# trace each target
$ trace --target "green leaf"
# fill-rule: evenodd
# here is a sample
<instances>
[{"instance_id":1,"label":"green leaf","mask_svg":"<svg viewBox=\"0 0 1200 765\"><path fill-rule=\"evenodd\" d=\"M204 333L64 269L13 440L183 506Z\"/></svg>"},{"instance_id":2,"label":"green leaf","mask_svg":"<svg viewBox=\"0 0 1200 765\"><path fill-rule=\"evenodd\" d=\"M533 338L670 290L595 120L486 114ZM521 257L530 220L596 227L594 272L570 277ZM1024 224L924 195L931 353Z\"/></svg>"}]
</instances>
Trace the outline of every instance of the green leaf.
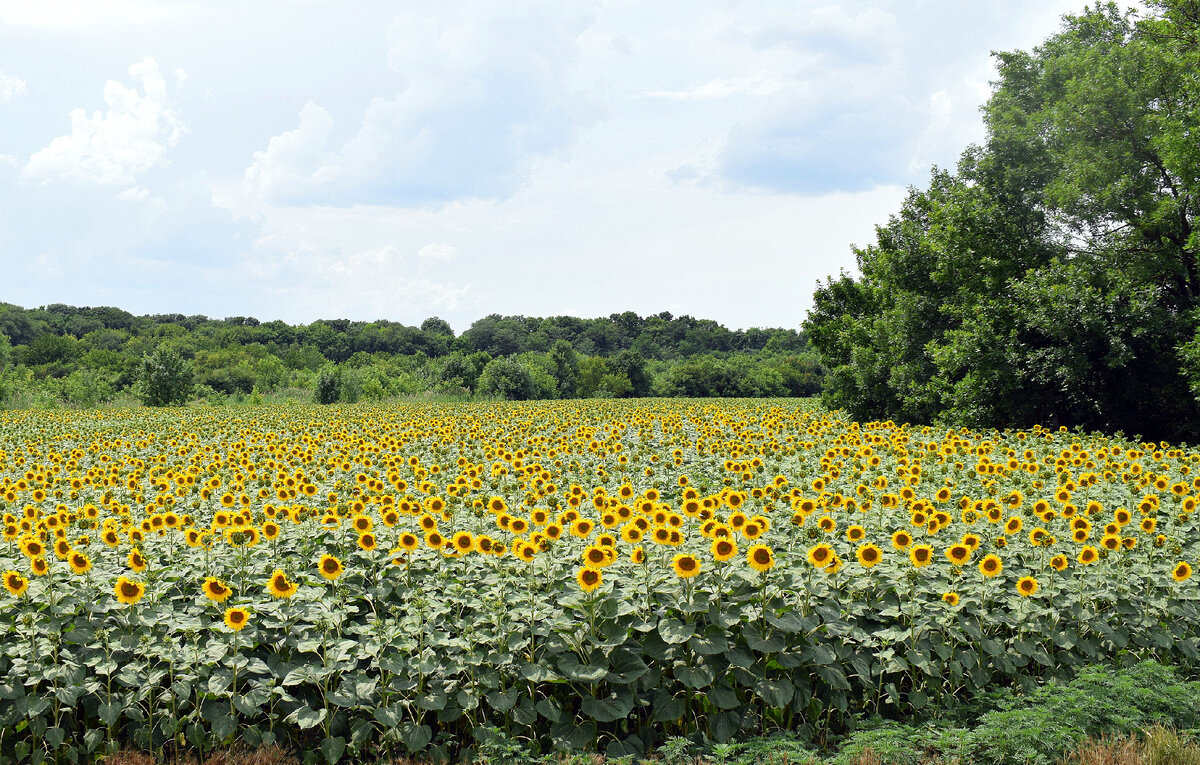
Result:
<instances>
[{"instance_id":1,"label":"green leaf","mask_svg":"<svg viewBox=\"0 0 1200 765\"><path fill-rule=\"evenodd\" d=\"M421 709L429 711L436 711L444 709L448 701L447 695L443 692L439 690L432 690L418 697L415 703Z\"/></svg>"},{"instance_id":2,"label":"green leaf","mask_svg":"<svg viewBox=\"0 0 1200 765\"><path fill-rule=\"evenodd\" d=\"M821 679L832 688L839 690L850 690L851 686L845 676L839 668L832 666L822 666L816 667L816 672Z\"/></svg>"},{"instance_id":3,"label":"green leaf","mask_svg":"<svg viewBox=\"0 0 1200 765\"><path fill-rule=\"evenodd\" d=\"M121 707L113 703L105 703L98 706L98 714L101 720L105 725L110 727L115 724L121 713Z\"/></svg>"},{"instance_id":4,"label":"green leaf","mask_svg":"<svg viewBox=\"0 0 1200 765\"><path fill-rule=\"evenodd\" d=\"M585 697L582 704L582 712L600 722L612 722L627 717L633 706L632 696L624 697L612 694L604 699Z\"/></svg>"},{"instance_id":5,"label":"green leaf","mask_svg":"<svg viewBox=\"0 0 1200 765\"><path fill-rule=\"evenodd\" d=\"M795 611L791 611L778 615L771 613L767 613L767 623L779 630L788 633L800 633L804 631L804 625L799 615Z\"/></svg>"},{"instance_id":6,"label":"green leaf","mask_svg":"<svg viewBox=\"0 0 1200 765\"><path fill-rule=\"evenodd\" d=\"M791 700L794 692L794 688L791 682L785 678L780 678L776 680L763 679L754 688L755 692L769 707L778 708L784 708Z\"/></svg>"},{"instance_id":7,"label":"green leaf","mask_svg":"<svg viewBox=\"0 0 1200 765\"><path fill-rule=\"evenodd\" d=\"M709 688L706 692L707 698L719 709L732 709L740 706L742 702L739 699L736 692L728 686L719 685Z\"/></svg>"},{"instance_id":8,"label":"green leaf","mask_svg":"<svg viewBox=\"0 0 1200 765\"><path fill-rule=\"evenodd\" d=\"M748 669L754 666L756 662L755 658L750 652L743 648L739 647L735 647L725 653L725 657L732 665Z\"/></svg>"},{"instance_id":9,"label":"green leaf","mask_svg":"<svg viewBox=\"0 0 1200 765\"><path fill-rule=\"evenodd\" d=\"M401 732L401 738L409 751L415 753L424 749L432 741L432 731L430 727L426 725L413 725L410 723L406 723Z\"/></svg>"},{"instance_id":10,"label":"green leaf","mask_svg":"<svg viewBox=\"0 0 1200 765\"><path fill-rule=\"evenodd\" d=\"M747 624L744 629L744 636L747 644L752 650L762 653L776 652L782 650L786 644L783 636L772 634L770 630L764 631L760 624Z\"/></svg>"},{"instance_id":11,"label":"green leaf","mask_svg":"<svg viewBox=\"0 0 1200 765\"><path fill-rule=\"evenodd\" d=\"M607 681L614 684L628 684L636 681L649 671L649 667L637 654L625 649L616 649L609 658L611 666L607 677Z\"/></svg>"},{"instance_id":12,"label":"green leaf","mask_svg":"<svg viewBox=\"0 0 1200 765\"><path fill-rule=\"evenodd\" d=\"M686 686L693 689L700 689L710 685L713 679L713 672L711 668L706 665L693 666L684 666L676 667L673 671L676 678L678 679Z\"/></svg>"},{"instance_id":13,"label":"green leaf","mask_svg":"<svg viewBox=\"0 0 1200 765\"><path fill-rule=\"evenodd\" d=\"M579 682L594 683L604 679L608 673L608 667L601 665L581 664L575 654L567 654L559 661L559 668L565 678Z\"/></svg>"},{"instance_id":14,"label":"green leaf","mask_svg":"<svg viewBox=\"0 0 1200 765\"><path fill-rule=\"evenodd\" d=\"M549 682L559 679L557 675L541 664L527 663L521 667L521 674L523 678L532 682Z\"/></svg>"},{"instance_id":15,"label":"green leaf","mask_svg":"<svg viewBox=\"0 0 1200 765\"><path fill-rule=\"evenodd\" d=\"M659 688L654 694L652 710L654 719L661 722L667 722L674 721L682 717L684 710L683 700Z\"/></svg>"},{"instance_id":16,"label":"green leaf","mask_svg":"<svg viewBox=\"0 0 1200 765\"><path fill-rule=\"evenodd\" d=\"M552 698L544 698L537 702L536 707L537 712L543 717L553 723L559 722L562 718L562 709L558 701Z\"/></svg>"},{"instance_id":17,"label":"green leaf","mask_svg":"<svg viewBox=\"0 0 1200 765\"><path fill-rule=\"evenodd\" d=\"M490 706L496 711L502 714L507 713L516 703L519 695L517 689L509 689L505 691L494 690L488 693L486 698Z\"/></svg>"},{"instance_id":18,"label":"green leaf","mask_svg":"<svg viewBox=\"0 0 1200 765\"><path fill-rule=\"evenodd\" d=\"M306 730L315 727L323 722L327 713L327 709L314 710L306 705L297 710L289 717L293 717L296 724L301 730Z\"/></svg>"},{"instance_id":19,"label":"green leaf","mask_svg":"<svg viewBox=\"0 0 1200 765\"><path fill-rule=\"evenodd\" d=\"M399 724L403 710L393 706L377 706L373 711L373 716L378 722L386 727L395 727Z\"/></svg>"},{"instance_id":20,"label":"green leaf","mask_svg":"<svg viewBox=\"0 0 1200 765\"><path fill-rule=\"evenodd\" d=\"M737 712L729 710L725 710L718 713L711 718L711 727L713 738L718 742L722 743L731 739L737 734L741 723L741 717Z\"/></svg>"},{"instance_id":21,"label":"green leaf","mask_svg":"<svg viewBox=\"0 0 1200 765\"><path fill-rule=\"evenodd\" d=\"M677 619L670 617L660 619L658 626L658 633L664 642L673 645L685 642L695 634L695 628L694 624L686 624Z\"/></svg>"},{"instance_id":22,"label":"green leaf","mask_svg":"<svg viewBox=\"0 0 1200 765\"><path fill-rule=\"evenodd\" d=\"M340 737L329 737L322 740L320 744L321 751L324 755L327 762L331 765L339 761L346 748L346 743L344 738Z\"/></svg>"},{"instance_id":23,"label":"green leaf","mask_svg":"<svg viewBox=\"0 0 1200 765\"><path fill-rule=\"evenodd\" d=\"M50 748L56 750L61 747L65 739L65 732L62 728L56 727L50 727L41 735L48 745L49 744Z\"/></svg>"}]
</instances>

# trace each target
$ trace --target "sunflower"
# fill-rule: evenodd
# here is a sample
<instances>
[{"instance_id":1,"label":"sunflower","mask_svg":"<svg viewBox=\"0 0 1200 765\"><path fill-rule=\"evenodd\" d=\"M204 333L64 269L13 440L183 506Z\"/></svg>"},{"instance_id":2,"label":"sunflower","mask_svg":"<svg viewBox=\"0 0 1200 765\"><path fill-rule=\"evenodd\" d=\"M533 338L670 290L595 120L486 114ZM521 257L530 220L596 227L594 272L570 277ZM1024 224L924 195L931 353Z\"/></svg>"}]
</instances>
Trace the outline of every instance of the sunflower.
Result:
<instances>
[{"instance_id":1,"label":"sunflower","mask_svg":"<svg viewBox=\"0 0 1200 765\"><path fill-rule=\"evenodd\" d=\"M445 541L444 537L436 530L427 533L425 539L426 545L431 549L439 550L443 548Z\"/></svg>"},{"instance_id":2,"label":"sunflower","mask_svg":"<svg viewBox=\"0 0 1200 765\"><path fill-rule=\"evenodd\" d=\"M147 566L147 562L142 555L139 550L135 548L129 554L127 558L127 563L130 569L136 573L140 573L146 570Z\"/></svg>"},{"instance_id":3,"label":"sunflower","mask_svg":"<svg viewBox=\"0 0 1200 765\"><path fill-rule=\"evenodd\" d=\"M958 605L960 601L960 598L958 594L954 592L947 592L942 595L941 599L952 607Z\"/></svg>"},{"instance_id":4,"label":"sunflower","mask_svg":"<svg viewBox=\"0 0 1200 765\"><path fill-rule=\"evenodd\" d=\"M586 539L591 533L594 528L593 522L587 519L577 519L571 524L570 533L580 539Z\"/></svg>"},{"instance_id":5,"label":"sunflower","mask_svg":"<svg viewBox=\"0 0 1200 765\"><path fill-rule=\"evenodd\" d=\"M643 532L635 523L626 523L621 530L621 536L624 541L631 544L639 542L643 536Z\"/></svg>"},{"instance_id":6,"label":"sunflower","mask_svg":"<svg viewBox=\"0 0 1200 765\"><path fill-rule=\"evenodd\" d=\"M209 576L205 580L202 586L203 593L210 600L217 603L223 603L232 593L232 589L215 577Z\"/></svg>"},{"instance_id":7,"label":"sunflower","mask_svg":"<svg viewBox=\"0 0 1200 765\"><path fill-rule=\"evenodd\" d=\"M864 528L859 525L851 525L846 532L846 536L849 541L853 543L859 542L864 538L866 533Z\"/></svg>"},{"instance_id":8,"label":"sunflower","mask_svg":"<svg viewBox=\"0 0 1200 765\"><path fill-rule=\"evenodd\" d=\"M646 561L646 555L644 549L639 545L631 549L630 554L630 560L635 564L643 565Z\"/></svg>"},{"instance_id":9,"label":"sunflower","mask_svg":"<svg viewBox=\"0 0 1200 765\"><path fill-rule=\"evenodd\" d=\"M600 569L608 566L611 562L608 552L602 547L594 545L587 548L583 554L584 566L591 568Z\"/></svg>"},{"instance_id":10,"label":"sunflower","mask_svg":"<svg viewBox=\"0 0 1200 765\"><path fill-rule=\"evenodd\" d=\"M375 536L372 532L364 532L359 535L358 544L359 548L365 551L373 551L377 546L377 540Z\"/></svg>"},{"instance_id":11,"label":"sunflower","mask_svg":"<svg viewBox=\"0 0 1200 765\"><path fill-rule=\"evenodd\" d=\"M990 578L999 575L1003 569L1003 564L1001 559L997 556L993 554L989 554L980 561L978 568L982 576Z\"/></svg>"},{"instance_id":12,"label":"sunflower","mask_svg":"<svg viewBox=\"0 0 1200 765\"><path fill-rule=\"evenodd\" d=\"M25 593L28 587L28 579L16 571L12 570L4 571L3 577L4 587L9 593L15 597L19 597Z\"/></svg>"},{"instance_id":13,"label":"sunflower","mask_svg":"<svg viewBox=\"0 0 1200 765\"><path fill-rule=\"evenodd\" d=\"M276 598L285 599L292 597L298 589L298 584L290 582L287 578L285 574L281 569L277 569L271 576L267 583L267 592Z\"/></svg>"},{"instance_id":14,"label":"sunflower","mask_svg":"<svg viewBox=\"0 0 1200 765\"><path fill-rule=\"evenodd\" d=\"M1095 562L1099 558L1098 550L1094 547L1089 545L1082 548L1079 554L1078 559L1081 564L1089 565Z\"/></svg>"},{"instance_id":15,"label":"sunflower","mask_svg":"<svg viewBox=\"0 0 1200 765\"><path fill-rule=\"evenodd\" d=\"M769 546L761 544L756 544L749 548L747 552L747 561L751 567L760 572L765 572L772 568L775 564L773 553Z\"/></svg>"},{"instance_id":16,"label":"sunflower","mask_svg":"<svg viewBox=\"0 0 1200 765\"><path fill-rule=\"evenodd\" d=\"M680 553L673 557L672 563L672 567L676 575L681 578L690 578L695 576L699 573L701 566L700 561L695 557L689 554Z\"/></svg>"},{"instance_id":17,"label":"sunflower","mask_svg":"<svg viewBox=\"0 0 1200 765\"><path fill-rule=\"evenodd\" d=\"M141 600L145 593L145 585L140 582L129 579L124 576L120 576L117 581L114 587L114 594L120 602L130 605L136 604Z\"/></svg>"},{"instance_id":18,"label":"sunflower","mask_svg":"<svg viewBox=\"0 0 1200 765\"><path fill-rule=\"evenodd\" d=\"M70 554L69 563L72 571L77 574L82 574L90 571L92 567L92 563L90 559L85 553L78 551L74 551Z\"/></svg>"},{"instance_id":19,"label":"sunflower","mask_svg":"<svg viewBox=\"0 0 1200 765\"><path fill-rule=\"evenodd\" d=\"M926 544L920 544L913 547L909 554L910 560L915 567L923 567L927 565L932 561L933 555L933 551L932 547Z\"/></svg>"},{"instance_id":20,"label":"sunflower","mask_svg":"<svg viewBox=\"0 0 1200 765\"><path fill-rule=\"evenodd\" d=\"M419 547L420 541L416 534L409 532L403 532L399 538L399 545L406 551L411 552Z\"/></svg>"},{"instance_id":21,"label":"sunflower","mask_svg":"<svg viewBox=\"0 0 1200 765\"><path fill-rule=\"evenodd\" d=\"M864 545L859 546L856 551L856 556L861 566L865 568L870 568L879 563L882 559L882 551L878 546L869 543Z\"/></svg>"},{"instance_id":22,"label":"sunflower","mask_svg":"<svg viewBox=\"0 0 1200 765\"><path fill-rule=\"evenodd\" d=\"M971 549L967 544L960 543L951 546L945 550L945 554L948 560L955 566L963 566L968 562L971 556Z\"/></svg>"},{"instance_id":23,"label":"sunflower","mask_svg":"<svg viewBox=\"0 0 1200 765\"><path fill-rule=\"evenodd\" d=\"M1068 560L1066 556L1060 554L1051 558L1050 565L1057 571L1064 571L1068 566Z\"/></svg>"},{"instance_id":24,"label":"sunflower","mask_svg":"<svg viewBox=\"0 0 1200 765\"><path fill-rule=\"evenodd\" d=\"M280 532L280 528L278 524L269 520L262 525L262 536L269 541L276 539Z\"/></svg>"},{"instance_id":25,"label":"sunflower","mask_svg":"<svg viewBox=\"0 0 1200 765\"><path fill-rule=\"evenodd\" d=\"M1007 522L1005 526L1005 532L1010 535L1019 533L1023 526L1023 522L1021 518L1017 516L1012 516Z\"/></svg>"},{"instance_id":26,"label":"sunflower","mask_svg":"<svg viewBox=\"0 0 1200 765\"><path fill-rule=\"evenodd\" d=\"M726 562L732 559L738 552L737 546L732 540L724 538L717 538L712 542L711 551L714 559L720 562Z\"/></svg>"},{"instance_id":27,"label":"sunflower","mask_svg":"<svg viewBox=\"0 0 1200 765\"><path fill-rule=\"evenodd\" d=\"M341 576L344 572L344 568L339 559L331 555L326 554L321 557L319 563L319 571L322 576L328 580L335 580Z\"/></svg>"},{"instance_id":28,"label":"sunflower","mask_svg":"<svg viewBox=\"0 0 1200 765\"><path fill-rule=\"evenodd\" d=\"M576 580L581 590L588 593L592 592L602 584L603 579L602 574L599 570L585 566L578 570L576 576Z\"/></svg>"},{"instance_id":29,"label":"sunflower","mask_svg":"<svg viewBox=\"0 0 1200 765\"><path fill-rule=\"evenodd\" d=\"M894 549L898 551L904 551L912 544L913 539L910 533L905 530L901 530L894 533L891 538L891 542Z\"/></svg>"},{"instance_id":30,"label":"sunflower","mask_svg":"<svg viewBox=\"0 0 1200 765\"><path fill-rule=\"evenodd\" d=\"M235 632L240 631L247 625L249 619L250 613L248 609L241 607L232 607L226 610L224 617L224 622L227 627Z\"/></svg>"},{"instance_id":31,"label":"sunflower","mask_svg":"<svg viewBox=\"0 0 1200 765\"><path fill-rule=\"evenodd\" d=\"M1186 562L1179 562L1174 568L1172 572L1172 577L1174 581L1181 582L1190 578L1193 572L1191 566Z\"/></svg>"},{"instance_id":32,"label":"sunflower","mask_svg":"<svg viewBox=\"0 0 1200 765\"><path fill-rule=\"evenodd\" d=\"M1036 579L1030 576L1026 576L1019 579L1016 585L1017 593L1024 597L1028 597L1036 593L1039 589L1039 585Z\"/></svg>"},{"instance_id":33,"label":"sunflower","mask_svg":"<svg viewBox=\"0 0 1200 765\"><path fill-rule=\"evenodd\" d=\"M452 543L455 550L461 554L466 554L476 549L476 545L475 538L469 532L461 531L454 534L452 538Z\"/></svg>"},{"instance_id":34,"label":"sunflower","mask_svg":"<svg viewBox=\"0 0 1200 765\"><path fill-rule=\"evenodd\" d=\"M810 564L817 568L823 569L832 563L835 557L833 549L827 544L822 543L813 547L808 551L807 558Z\"/></svg>"},{"instance_id":35,"label":"sunflower","mask_svg":"<svg viewBox=\"0 0 1200 765\"><path fill-rule=\"evenodd\" d=\"M36 576L42 576L47 574L49 570L49 565L45 558L39 556L30 560L30 564L31 572Z\"/></svg>"}]
</instances>

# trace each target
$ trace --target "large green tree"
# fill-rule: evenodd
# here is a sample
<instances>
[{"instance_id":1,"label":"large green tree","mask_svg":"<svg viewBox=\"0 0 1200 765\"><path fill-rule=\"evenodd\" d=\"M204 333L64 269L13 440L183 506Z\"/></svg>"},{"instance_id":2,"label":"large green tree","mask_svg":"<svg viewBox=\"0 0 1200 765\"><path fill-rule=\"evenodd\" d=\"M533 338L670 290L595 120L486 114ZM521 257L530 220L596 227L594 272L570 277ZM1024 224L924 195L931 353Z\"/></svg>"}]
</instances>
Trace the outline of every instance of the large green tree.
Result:
<instances>
[{"instance_id":1,"label":"large green tree","mask_svg":"<svg viewBox=\"0 0 1200 765\"><path fill-rule=\"evenodd\" d=\"M1196 217L1200 199L1200 91L1199 4L1194 0L1165 0L1142 19L1113 5L1097 5L1064 20L1063 30L1032 51L997 54L999 79L983 113L989 136L983 145L966 149L954 173L934 169L928 188L911 190L901 211L877 230L876 243L856 251L860 276L843 275L820 286L805 328L828 368L827 400L863 417L1003 426L1042 422L1195 440L1200 434L1200 339L1197 334L1200 287Z\"/></svg>"}]
</instances>

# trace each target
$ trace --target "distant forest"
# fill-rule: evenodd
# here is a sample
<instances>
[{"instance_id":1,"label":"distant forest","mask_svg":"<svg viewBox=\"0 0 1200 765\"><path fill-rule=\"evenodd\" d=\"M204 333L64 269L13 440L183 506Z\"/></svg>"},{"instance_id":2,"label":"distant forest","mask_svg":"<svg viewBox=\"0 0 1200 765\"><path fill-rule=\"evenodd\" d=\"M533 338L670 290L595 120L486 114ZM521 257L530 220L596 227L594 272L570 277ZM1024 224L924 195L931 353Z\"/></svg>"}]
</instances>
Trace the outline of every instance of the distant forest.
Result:
<instances>
[{"instance_id":1,"label":"distant forest","mask_svg":"<svg viewBox=\"0 0 1200 765\"><path fill-rule=\"evenodd\" d=\"M714 321L664 313L643 317L629 311L604 318L486 316L459 335L440 317L426 318L419 327L388 321L359 322L325 318L303 326L238 316L221 319L173 314L136 316L119 308L54 305L29 309L0 302L0 407L96 406L111 403L161 403L148 390L149 369L175 364L169 400L202 400L212 404L282 398L351 402L419 395L516 399L665 396L808 396L820 392L824 372L804 333L791 329L730 330Z\"/></svg>"}]
</instances>

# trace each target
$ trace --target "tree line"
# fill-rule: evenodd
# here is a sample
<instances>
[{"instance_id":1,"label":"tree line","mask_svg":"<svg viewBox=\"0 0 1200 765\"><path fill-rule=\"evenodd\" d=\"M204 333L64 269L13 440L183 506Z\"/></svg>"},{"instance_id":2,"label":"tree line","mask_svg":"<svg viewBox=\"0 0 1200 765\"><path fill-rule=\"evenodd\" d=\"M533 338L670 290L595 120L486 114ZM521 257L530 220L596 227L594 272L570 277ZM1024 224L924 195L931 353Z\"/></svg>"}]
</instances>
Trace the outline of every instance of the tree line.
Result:
<instances>
[{"instance_id":1,"label":"tree line","mask_svg":"<svg viewBox=\"0 0 1200 765\"><path fill-rule=\"evenodd\" d=\"M1101 3L1064 19L1062 30L1031 51L996 53L999 77L983 110L987 140L964 150L955 170L933 168L928 186L910 189L900 211L878 228L875 242L855 250L859 274L844 273L819 285L805 327L827 370L826 402L861 418L993 427L1059 425L1195 442L1200 435L1200 236L1196 224L1200 193L1200 4L1194 0L1160 0L1143 15Z\"/></svg>"},{"instance_id":2,"label":"tree line","mask_svg":"<svg viewBox=\"0 0 1200 765\"><path fill-rule=\"evenodd\" d=\"M0 405L95 405L133 396L153 405L199 398L215 403L283 392L324 402L370 400L421 394L517 399L669 395L690 396L804 396L819 393L823 371L804 334L793 329L730 330L714 321L664 313L643 317L630 311L605 318L486 316L458 336L444 319L430 316L417 327L390 321L356 322L337 318L296 325L247 317L214 318L173 314L136 316L119 308L54 305L28 309L0 302Z\"/></svg>"}]
</instances>

